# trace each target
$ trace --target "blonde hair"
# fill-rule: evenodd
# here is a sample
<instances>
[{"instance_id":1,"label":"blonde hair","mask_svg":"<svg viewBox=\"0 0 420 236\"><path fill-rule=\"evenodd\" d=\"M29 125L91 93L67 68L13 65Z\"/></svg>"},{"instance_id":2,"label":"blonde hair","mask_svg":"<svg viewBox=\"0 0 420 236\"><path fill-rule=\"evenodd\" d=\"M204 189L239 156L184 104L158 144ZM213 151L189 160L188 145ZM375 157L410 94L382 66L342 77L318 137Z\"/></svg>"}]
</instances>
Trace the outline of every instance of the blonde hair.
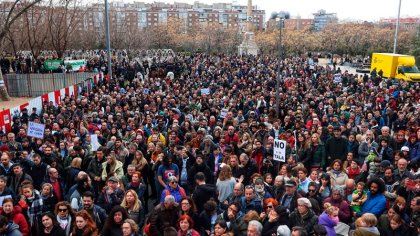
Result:
<instances>
[{"instance_id":1,"label":"blonde hair","mask_svg":"<svg viewBox=\"0 0 420 236\"><path fill-rule=\"evenodd\" d=\"M131 190L127 190L123 199L120 206L128 210L129 210L128 207L129 207L126 199L127 194L130 193L134 196L134 205L132 210L135 211L140 211L141 207L141 204L137 194L134 190L130 189Z\"/></svg>"},{"instance_id":2,"label":"blonde hair","mask_svg":"<svg viewBox=\"0 0 420 236\"><path fill-rule=\"evenodd\" d=\"M79 168L79 169L81 168L82 160L81 158L77 157L73 159L70 166L74 168Z\"/></svg>"},{"instance_id":3,"label":"blonde hair","mask_svg":"<svg viewBox=\"0 0 420 236\"><path fill-rule=\"evenodd\" d=\"M377 222L377 218L374 214L370 213L367 213L363 214L361 218L363 222L365 222L367 226L371 227L376 226Z\"/></svg>"},{"instance_id":4,"label":"blonde hair","mask_svg":"<svg viewBox=\"0 0 420 236\"><path fill-rule=\"evenodd\" d=\"M230 179L232 176L231 167L228 165L223 165L223 167L221 169L219 176L219 180L222 181Z\"/></svg>"}]
</instances>

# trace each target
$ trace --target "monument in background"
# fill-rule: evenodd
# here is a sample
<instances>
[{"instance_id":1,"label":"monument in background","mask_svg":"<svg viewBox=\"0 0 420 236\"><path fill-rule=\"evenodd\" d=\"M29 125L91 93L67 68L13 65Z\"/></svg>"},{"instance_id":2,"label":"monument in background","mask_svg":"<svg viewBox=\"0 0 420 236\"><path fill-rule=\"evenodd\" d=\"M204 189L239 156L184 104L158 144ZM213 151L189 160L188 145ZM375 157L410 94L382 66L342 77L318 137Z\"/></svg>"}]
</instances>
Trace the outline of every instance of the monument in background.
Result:
<instances>
[{"instance_id":1,"label":"monument in background","mask_svg":"<svg viewBox=\"0 0 420 236\"><path fill-rule=\"evenodd\" d=\"M244 33L244 37L243 41L238 47L238 51L239 55L257 55L258 53L258 48L256 42L255 44L254 34L252 31L253 17L252 4L252 0L248 0L247 13L247 17L246 32Z\"/></svg>"}]
</instances>

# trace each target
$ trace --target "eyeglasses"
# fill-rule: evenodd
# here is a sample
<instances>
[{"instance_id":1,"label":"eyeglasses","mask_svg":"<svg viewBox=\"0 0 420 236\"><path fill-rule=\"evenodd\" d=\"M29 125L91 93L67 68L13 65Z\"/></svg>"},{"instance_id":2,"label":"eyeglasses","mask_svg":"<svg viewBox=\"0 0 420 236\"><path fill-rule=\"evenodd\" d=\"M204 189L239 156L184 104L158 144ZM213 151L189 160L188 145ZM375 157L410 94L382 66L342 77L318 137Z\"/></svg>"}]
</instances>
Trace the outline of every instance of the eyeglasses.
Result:
<instances>
[{"instance_id":1,"label":"eyeglasses","mask_svg":"<svg viewBox=\"0 0 420 236\"><path fill-rule=\"evenodd\" d=\"M309 189L308 192L316 192L316 190L314 189Z\"/></svg>"},{"instance_id":2,"label":"eyeglasses","mask_svg":"<svg viewBox=\"0 0 420 236\"><path fill-rule=\"evenodd\" d=\"M187 206L191 204L187 202L188 203L181 203L181 205Z\"/></svg>"},{"instance_id":3,"label":"eyeglasses","mask_svg":"<svg viewBox=\"0 0 420 236\"><path fill-rule=\"evenodd\" d=\"M177 184L179 182L175 181L173 181L169 183L173 184Z\"/></svg>"},{"instance_id":4,"label":"eyeglasses","mask_svg":"<svg viewBox=\"0 0 420 236\"><path fill-rule=\"evenodd\" d=\"M250 185L248 185L244 187L246 188L244 189L250 189L255 190L254 186Z\"/></svg>"},{"instance_id":5,"label":"eyeglasses","mask_svg":"<svg viewBox=\"0 0 420 236\"><path fill-rule=\"evenodd\" d=\"M269 206L265 206L264 209L268 209L268 208L272 209L274 207L271 205L267 205Z\"/></svg>"},{"instance_id":6,"label":"eyeglasses","mask_svg":"<svg viewBox=\"0 0 420 236\"><path fill-rule=\"evenodd\" d=\"M68 211L67 207L66 209L58 209L59 212L67 212Z\"/></svg>"}]
</instances>

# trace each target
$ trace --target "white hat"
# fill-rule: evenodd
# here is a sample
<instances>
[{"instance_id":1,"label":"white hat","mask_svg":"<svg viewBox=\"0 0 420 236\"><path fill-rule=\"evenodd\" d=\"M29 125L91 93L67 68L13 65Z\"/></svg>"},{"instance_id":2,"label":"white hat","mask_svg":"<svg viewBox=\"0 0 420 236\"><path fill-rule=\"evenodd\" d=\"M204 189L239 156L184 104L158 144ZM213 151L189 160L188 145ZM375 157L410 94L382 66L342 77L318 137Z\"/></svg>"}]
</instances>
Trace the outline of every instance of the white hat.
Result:
<instances>
[{"instance_id":1,"label":"white hat","mask_svg":"<svg viewBox=\"0 0 420 236\"><path fill-rule=\"evenodd\" d=\"M401 149L401 151L405 151L409 152L409 147L405 146L404 145Z\"/></svg>"}]
</instances>

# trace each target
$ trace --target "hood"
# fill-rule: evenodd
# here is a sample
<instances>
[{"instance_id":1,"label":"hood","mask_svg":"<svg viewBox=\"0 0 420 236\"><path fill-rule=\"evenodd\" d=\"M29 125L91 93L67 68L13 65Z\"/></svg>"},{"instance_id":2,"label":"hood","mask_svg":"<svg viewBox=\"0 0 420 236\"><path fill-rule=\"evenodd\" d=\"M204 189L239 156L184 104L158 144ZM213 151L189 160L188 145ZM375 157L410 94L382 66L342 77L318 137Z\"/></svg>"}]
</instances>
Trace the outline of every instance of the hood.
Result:
<instances>
[{"instance_id":1,"label":"hood","mask_svg":"<svg viewBox=\"0 0 420 236\"><path fill-rule=\"evenodd\" d=\"M380 235L380 233L378 229L376 228L378 227L358 227L362 230L364 230L375 234Z\"/></svg>"},{"instance_id":2,"label":"hood","mask_svg":"<svg viewBox=\"0 0 420 236\"><path fill-rule=\"evenodd\" d=\"M7 232L8 233L12 232L16 230L16 232L19 228L19 227L18 225L13 223L9 223L8 225Z\"/></svg>"},{"instance_id":3,"label":"hood","mask_svg":"<svg viewBox=\"0 0 420 236\"><path fill-rule=\"evenodd\" d=\"M319 224L320 224L327 227L335 227L337 224L324 212L320 215L319 220Z\"/></svg>"}]
</instances>

